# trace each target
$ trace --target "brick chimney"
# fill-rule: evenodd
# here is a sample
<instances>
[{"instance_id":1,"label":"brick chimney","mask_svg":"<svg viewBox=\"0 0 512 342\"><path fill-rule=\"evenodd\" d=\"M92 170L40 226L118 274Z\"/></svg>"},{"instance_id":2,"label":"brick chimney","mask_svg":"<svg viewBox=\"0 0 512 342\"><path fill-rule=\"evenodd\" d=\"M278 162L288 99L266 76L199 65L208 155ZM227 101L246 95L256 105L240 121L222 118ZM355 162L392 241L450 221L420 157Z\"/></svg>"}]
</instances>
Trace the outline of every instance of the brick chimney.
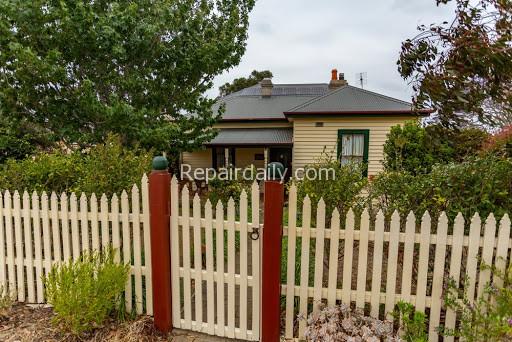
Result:
<instances>
[{"instance_id":1,"label":"brick chimney","mask_svg":"<svg viewBox=\"0 0 512 342\"><path fill-rule=\"evenodd\" d=\"M267 97L271 97L272 93L273 86L272 82L270 78L265 78L260 82L261 92L261 96L266 98Z\"/></svg>"},{"instance_id":2,"label":"brick chimney","mask_svg":"<svg viewBox=\"0 0 512 342\"><path fill-rule=\"evenodd\" d=\"M331 74L331 79L329 85L329 89L335 89L349 84L348 83L345 79L344 74L345 73L338 73L337 69L332 69Z\"/></svg>"}]
</instances>

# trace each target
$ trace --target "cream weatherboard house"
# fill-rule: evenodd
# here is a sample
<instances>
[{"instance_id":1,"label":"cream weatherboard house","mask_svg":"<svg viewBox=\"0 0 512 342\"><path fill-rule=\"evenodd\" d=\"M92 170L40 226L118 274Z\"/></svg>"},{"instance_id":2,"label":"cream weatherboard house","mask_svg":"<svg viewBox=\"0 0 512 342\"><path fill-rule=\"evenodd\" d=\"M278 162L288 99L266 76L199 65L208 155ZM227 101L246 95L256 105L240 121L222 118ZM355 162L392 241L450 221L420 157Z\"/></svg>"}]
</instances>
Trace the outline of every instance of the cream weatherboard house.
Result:
<instances>
[{"instance_id":1,"label":"cream weatherboard house","mask_svg":"<svg viewBox=\"0 0 512 342\"><path fill-rule=\"evenodd\" d=\"M427 115L430 111L415 112L410 103L348 85L343 76L333 69L330 83L314 84L272 84L271 79L265 79L259 84L242 90L222 98L215 104L214 110L218 110L220 104L225 104L225 110L219 123L214 126L219 129L219 134L199 151L183 153L181 163L190 165L192 169L213 167L218 168L231 164L242 169L252 164L258 167L264 167L268 162L280 161L289 169L294 170L312 163L325 152L337 157L342 162L354 160L368 163L368 175L373 175L382 170L383 146L391 127L422 115Z\"/></svg>"}]
</instances>

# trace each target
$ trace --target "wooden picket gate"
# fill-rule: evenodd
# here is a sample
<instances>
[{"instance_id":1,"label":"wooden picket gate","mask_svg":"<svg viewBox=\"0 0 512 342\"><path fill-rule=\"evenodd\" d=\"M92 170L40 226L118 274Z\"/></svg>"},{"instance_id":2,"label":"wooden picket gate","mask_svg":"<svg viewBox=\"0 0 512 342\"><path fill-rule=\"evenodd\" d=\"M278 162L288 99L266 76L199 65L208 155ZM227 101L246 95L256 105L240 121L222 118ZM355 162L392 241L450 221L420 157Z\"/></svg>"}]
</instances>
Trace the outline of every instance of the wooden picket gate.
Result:
<instances>
[{"instance_id":1,"label":"wooden picket gate","mask_svg":"<svg viewBox=\"0 0 512 342\"><path fill-rule=\"evenodd\" d=\"M248 340L259 340L260 316L260 239L249 239L250 233L253 229L260 229L260 192L257 182L252 185L250 196L250 206L247 193L243 191L236 205L232 197L227 204L219 201L213 207L208 199L204 204L196 193L191 202L187 185L180 191L177 179L173 178L171 182L171 259L172 307L173 327L196 331L212 335Z\"/></svg>"}]
</instances>

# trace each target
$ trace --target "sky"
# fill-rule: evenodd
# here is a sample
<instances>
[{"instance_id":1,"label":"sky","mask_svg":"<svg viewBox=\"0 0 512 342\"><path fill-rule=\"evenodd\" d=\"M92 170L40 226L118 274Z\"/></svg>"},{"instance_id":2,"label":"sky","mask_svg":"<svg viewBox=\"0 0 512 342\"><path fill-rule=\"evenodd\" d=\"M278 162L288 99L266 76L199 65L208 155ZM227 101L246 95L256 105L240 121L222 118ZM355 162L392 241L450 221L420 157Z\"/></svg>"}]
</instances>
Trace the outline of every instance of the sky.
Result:
<instances>
[{"instance_id":1,"label":"sky","mask_svg":"<svg viewBox=\"0 0 512 342\"><path fill-rule=\"evenodd\" d=\"M360 86L355 74L362 72L367 73L367 89L407 101L411 100L412 88L399 75L396 64L401 46L401 42L416 35L418 24L440 23L453 20L455 7L451 4L437 7L435 0L257 0L255 7L250 14L249 37L247 41L247 50L239 65L216 77L214 88L207 93L213 97L217 95L219 86L236 78L248 76L252 70L271 70L274 76L273 83L327 83L330 79L331 69L335 68L344 73L350 85Z\"/></svg>"}]
</instances>

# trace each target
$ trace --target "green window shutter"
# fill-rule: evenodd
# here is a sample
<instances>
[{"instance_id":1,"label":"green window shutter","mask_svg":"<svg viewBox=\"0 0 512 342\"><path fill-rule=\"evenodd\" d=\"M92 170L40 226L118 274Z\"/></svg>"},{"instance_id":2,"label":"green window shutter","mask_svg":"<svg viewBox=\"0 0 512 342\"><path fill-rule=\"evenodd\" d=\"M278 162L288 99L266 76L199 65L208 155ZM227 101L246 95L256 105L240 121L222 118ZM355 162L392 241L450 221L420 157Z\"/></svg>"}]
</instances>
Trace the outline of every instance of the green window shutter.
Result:
<instances>
[{"instance_id":1,"label":"green window shutter","mask_svg":"<svg viewBox=\"0 0 512 342\"><path fill-rule=\"evenodd\" d=\"M369 145L369 137L370 129L339 129L338 132L337 156L337 159L341 161L341 154L343 150L343 135L352 135L356 134L363 135L364 137L363 158L363 162L366 166L364 173L364 177L368 175L368 167Z\"/></svg>"}]
</instances>

